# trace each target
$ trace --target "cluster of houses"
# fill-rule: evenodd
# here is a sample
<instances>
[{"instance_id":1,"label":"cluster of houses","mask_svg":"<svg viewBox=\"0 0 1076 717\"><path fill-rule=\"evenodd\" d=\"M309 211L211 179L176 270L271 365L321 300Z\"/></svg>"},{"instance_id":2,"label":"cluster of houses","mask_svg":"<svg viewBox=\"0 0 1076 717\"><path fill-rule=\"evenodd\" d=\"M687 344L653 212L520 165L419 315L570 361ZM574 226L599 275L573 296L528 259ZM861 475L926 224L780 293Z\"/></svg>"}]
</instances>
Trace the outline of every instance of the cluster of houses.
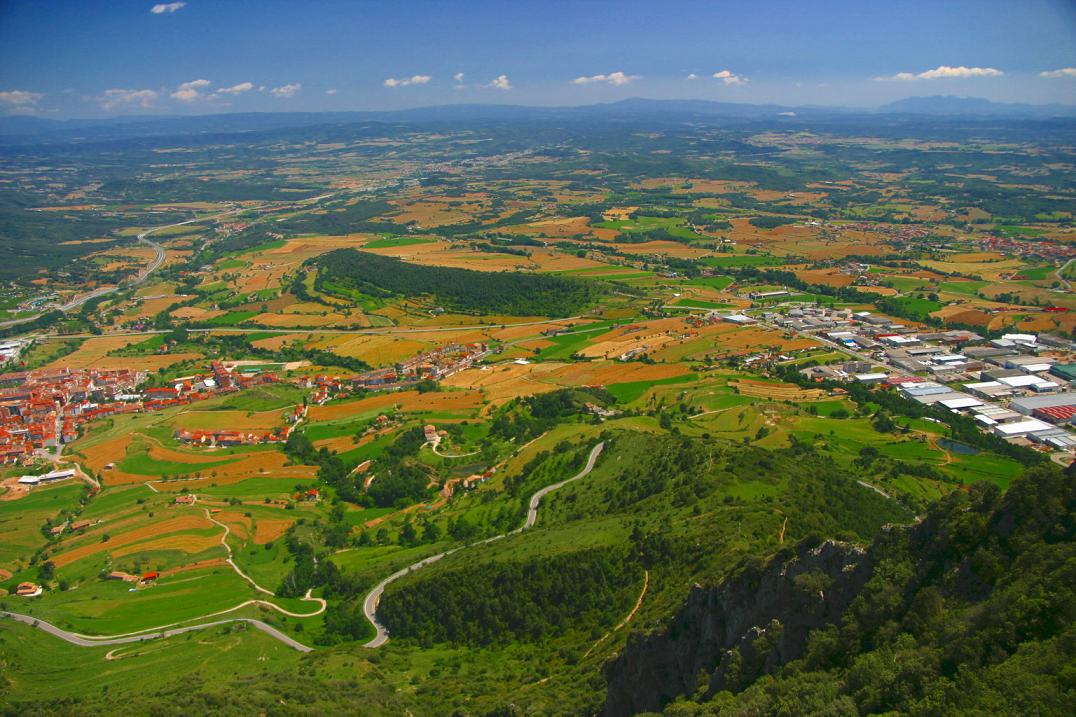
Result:
<instances>
[{"instance_id":1,"label":"cluster of houses","mask_svg":"<svg viewBox=\"0 0 1076 717\"><path fill-rule=\"evenodd\" d=\"M280 427L270 431L207 430L195 430L177 429L173 435L176 440L189 445L212 448L275 443L285 443L295 424Z\"/></svg>"},{"instance_id":2,"label":"cluster of houses","mask_svg":"<svg viewBox=\"0 0 1076 717\"><path fill-rule=\"evenodd\" d=\"M882 234L886 237L885 243L898 247L904 247L917 242L930 235L930 228L922 225L866 222L859 222L848 225L842 225L842 229L858 232L868 232Z\"/></svg>"},{"instance_id":3,"label":"cluster of houses","mask_svg":"<svg viewBox=\"0 0 1076 717\"><path fill-rule=\"evenodd\" d=\"M457 478L448 480L442 488L440 492L443 498L451 498L455 493L457 487L468 491L473 490L493 477L496 473L497 468L493 467L479 473L473 474L461 479Z\"/></svg>"},{"instance_id":4,"label":"cluster of houses","mask_svg":"<svg viewBox=\"0 0 1076 717\"><path fill-rule=\"evenodd\" d=\"M276 380L272 374L247 375L229 371L219 362L212 362L210 373L177 379L173 385L138 389L148 377L145 372L128 369L44 369L0 375L0 464L29 463L35 450L51 448L77 439L79 426L95 419L116 415L157 410L182 405Z\"/></svg>"},{"instance_id":5,"label":"cluster of houses","mask_svg":"<svg viewBox=\"0 0 1076 717\"><path fill-rule=\"evenodd\" d=\"M104 402L116 401L118 396L127 395L147 377L144 373L130 370L60 369L42 369L33 371L0 374L0 464L28 463L36 450L50 448L77 438L77 426L92 417L92 408Z\"/></svg>"},{"instance_id":6,"label":"cluster of houses","mask_svg":"<svg viewBox=\"0 0 1076 717\"><path fill-rule=\"evenodd\" d=\"M1001 253L1007 256L1017 256L1028 259L1047 261L1064 261L1076 257L1076 248L1064 243L1049 241L1027 241L1023 239L990 236L980 239L976 242L981 250Z\"/></svg>"},{"instance_id":7,"label":"cluster of houses","mask_svg":"<svg viewBox=\"0 0 1076 717\"><path fill-rule=\"evenodd\" d=\"M424 380L437 380L445 378L468 368L489 355L491 351L487 345L482 343L471 343L465 344L451 343L388 368L363 373L352 378L351 383L356 388L371 390L388 390L406 387Z\"/></svg>"}]
</instances>

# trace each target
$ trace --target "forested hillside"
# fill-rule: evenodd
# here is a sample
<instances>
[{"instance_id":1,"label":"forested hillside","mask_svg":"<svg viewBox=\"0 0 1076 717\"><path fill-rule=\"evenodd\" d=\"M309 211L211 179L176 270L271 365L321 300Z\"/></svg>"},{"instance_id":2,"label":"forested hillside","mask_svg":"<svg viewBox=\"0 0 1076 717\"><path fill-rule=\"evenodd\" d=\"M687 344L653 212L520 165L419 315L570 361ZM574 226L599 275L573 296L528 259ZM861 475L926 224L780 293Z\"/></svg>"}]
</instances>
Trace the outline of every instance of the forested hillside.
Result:
<instances>
[{"instance_id":1,"label":"forested hillside","mask_svg":"<svg viewBox=\"0 0 1076 717\"><path fill-rule=\"evenodd\" d=\"M344 295L358 294L377 297L404 296L410 297L433 296L444 308L465 312L527 316L569 316L582 310L604 292L600 284L545 275L513 272L489 272L413 264L397 259L351 249L339 249L317 258L319 289Z\"/></svg>"},{"instance_id":2,"label":"forested hillside","mask_svg":"<svg viewBox=\"0 0 1076 717\"><path fill-rule=\"evenodd\" d=\"M664 708L664 715L785 714L792 704L797 715L936 714L1068 715L1076 705L1073 669L1076 647L1073 619L1076 607L1076 555L1074 548L1076 493L1071 479L1052 467L1032 469L1003 496L992 484L978 483L970 492L956 491L935 505L920 524L881 532L866 553L808 539L793 553L779 553L767 566L746 569L714 590L699 590L672 620L667 632L634 642L607 669L611 687L603 714L610 717ZM751 630L728 629L743 611L748 611ZM816 629L802 630L805 615L817 621Z\"/></svg>"},{"instance_id":3,"label":"forested hillside","mask_svg":"<svg viewBox=\"0 0 1076 717\"><path fill-rule=\"evenodd\" d=\"M389 593L381 616L395 637L417 639L427 644L442 642L477 645L502 644L517 640L535 641L585 626L610 627L630 608L642 578L642 566L622 550L590 550L547 558L533 558L506 563L480 565L418 581Z\"/></svg>"}]
</instances>

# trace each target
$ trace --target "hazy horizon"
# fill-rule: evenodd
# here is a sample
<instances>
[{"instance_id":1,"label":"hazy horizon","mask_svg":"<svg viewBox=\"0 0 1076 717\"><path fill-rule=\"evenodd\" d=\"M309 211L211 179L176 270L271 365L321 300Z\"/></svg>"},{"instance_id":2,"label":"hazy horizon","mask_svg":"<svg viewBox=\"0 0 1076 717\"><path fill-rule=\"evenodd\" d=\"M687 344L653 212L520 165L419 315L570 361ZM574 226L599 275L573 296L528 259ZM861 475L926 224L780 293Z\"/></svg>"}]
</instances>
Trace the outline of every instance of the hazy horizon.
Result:
<instances>
[{"instance_id":1,"label":"hazy horizon","mask_svg":"<svg viewBox=\"0 0 1076 717\"><path fill-rule=\"evenodd\" d=\"M541 7L526 4L417 2L402 4L315 2L299 6L273 1L256 4L194 0L185 3L117 2L104 7L7 2L0 9L0 112L63 119L134 115L193 115L256 111L381 111L456 104L507 104L544 107L588 105L633 98L872 108L912 96L950 95L1035 104L1076 104L1076 5L1058 0L1023 2L1017 12L1003 2L909 2L874 6L843 0L816 7L781 1L744 7L734 3L543 3Z\"/></svg>"}]
</instances>

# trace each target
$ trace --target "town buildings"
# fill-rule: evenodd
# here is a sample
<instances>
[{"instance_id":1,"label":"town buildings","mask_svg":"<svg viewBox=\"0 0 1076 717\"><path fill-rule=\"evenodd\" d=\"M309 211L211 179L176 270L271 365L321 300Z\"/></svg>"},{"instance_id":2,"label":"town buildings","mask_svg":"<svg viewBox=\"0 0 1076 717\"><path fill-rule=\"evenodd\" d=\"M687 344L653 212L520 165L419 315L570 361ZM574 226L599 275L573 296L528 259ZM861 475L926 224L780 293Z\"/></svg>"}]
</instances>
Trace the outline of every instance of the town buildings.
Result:
<instances>
[{"instance_id":1,"label":"town buildings","mask_svg":"<svg viewBox=\"0 0 1076 717\"><path fill-rule=\"evenodd\" d=\"M77 439L79 426L96 419L116 415L158 410L185 404L276 380L272 374L244 375L229 371L219 362L212 362L209 373L176 380L172 385L140 388L149 378L145 372L128 369L44 369L0 375L0 464L30 463L36 451L51 449Z\"/></svg>"},{"instance_id":2,"label":"town buildings","mask_svg":"<svg viewBox=\"0 0 1076 717\"><path fill-rule=\"evenodd\" d=\"M407 387L425 380L437 380L449 377L473 365L490 354L490 349L483 343L460 344L452 343L397 364L393 367L363 373L351 379L353 387L371 390L388 390Z\"/></svg>"}]
</instances>

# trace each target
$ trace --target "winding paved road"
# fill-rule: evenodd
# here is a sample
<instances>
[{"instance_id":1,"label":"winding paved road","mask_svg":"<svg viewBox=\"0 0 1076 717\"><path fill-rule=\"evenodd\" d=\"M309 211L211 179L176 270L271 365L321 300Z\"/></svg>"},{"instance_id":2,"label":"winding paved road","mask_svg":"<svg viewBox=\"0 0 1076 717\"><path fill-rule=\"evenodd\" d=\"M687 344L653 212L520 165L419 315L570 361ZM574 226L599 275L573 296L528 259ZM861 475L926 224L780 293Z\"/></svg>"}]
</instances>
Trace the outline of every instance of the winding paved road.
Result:
<instances>
[{"instance_id":1,"label":"winding paved road","mask_svg":"<svg viewBox=\"0 0 1076 717\"><path fill-rule=\"evenodd\" d=\"M378 620L376 614L382 594L388 585L402 577L438 561L468 546L461 546L423 559L392 574L376 585L365 597L363 607L365 617L375 628L377 635L363 646L374 650L386 643L390 639L387 630ZM537 511L542 498L549 493L586 476L592 471L604 447L604 442L598 442L590 452L586 465L579 473L572 477L541 489L534 493L530 500L527 517L523 525L513 531L476 542L472 545L487 544L521 532L534 526L537 519Z\"/></svg>"},{"instance_id":2,"label":"winding paved road","mask_svg":"<svg viewBox=\"0 0 1076 717\"><path fill-rule=\"evenodd\" d=\"M249 618L232 618L178 627L179 622L125 634L109 636L92 636L68 631L29 615L0 610L0 615L41 629L72 644L85 647L105 645L118 645L168 637L232 622L245 622L262 631L292 648L304 652L311 652L310 648L260 620ZM266 600L254 599L246 601L232 608L189 620L185 622L216 617L253 605L263 606L288 616L300 618L317 616L326 610L327 604L324 599L313 597L309 589L300 600L318 603L318 609L310 613L296 613ZM239 568L233 560L233 553L226 540L230 532L229 526L213 518L209 510L205 508L205 516L211 522L224 529L220 542L229 555L226 561L238 575L251 585L258 592L269 595L273 593L259 585Z\"/></svg>"},{"instance_id":3,"label":"winding paved road","mask_svg":"<svg viewBox=\"0 0 1076 717\"><path fill-rule=\"evenodd\" d=\"M1064 276L1067 269L1076 259L1068 259L1055 273L1057 278L1068 292L1072 290L1072 284Z\"/></svg>"},{"instance_id":4,"label":"winding paved road","mask_svg":"<svg viewBox=\"0 0 1076 717\"><path fill-rule=\"evenodd\" d=\"M266 633L272 637L301 652L309 652L313 649L306 646L262 621L249 618L234 618L153 632L111 637L105 636L100 637L83 635L65 630L35 617L6 611L0 611L0 616L11 619L35 627L77 646L90 647L129 644L151 639L159 639L234 622L245 622Z\"/></svg>"}]
</instances>

